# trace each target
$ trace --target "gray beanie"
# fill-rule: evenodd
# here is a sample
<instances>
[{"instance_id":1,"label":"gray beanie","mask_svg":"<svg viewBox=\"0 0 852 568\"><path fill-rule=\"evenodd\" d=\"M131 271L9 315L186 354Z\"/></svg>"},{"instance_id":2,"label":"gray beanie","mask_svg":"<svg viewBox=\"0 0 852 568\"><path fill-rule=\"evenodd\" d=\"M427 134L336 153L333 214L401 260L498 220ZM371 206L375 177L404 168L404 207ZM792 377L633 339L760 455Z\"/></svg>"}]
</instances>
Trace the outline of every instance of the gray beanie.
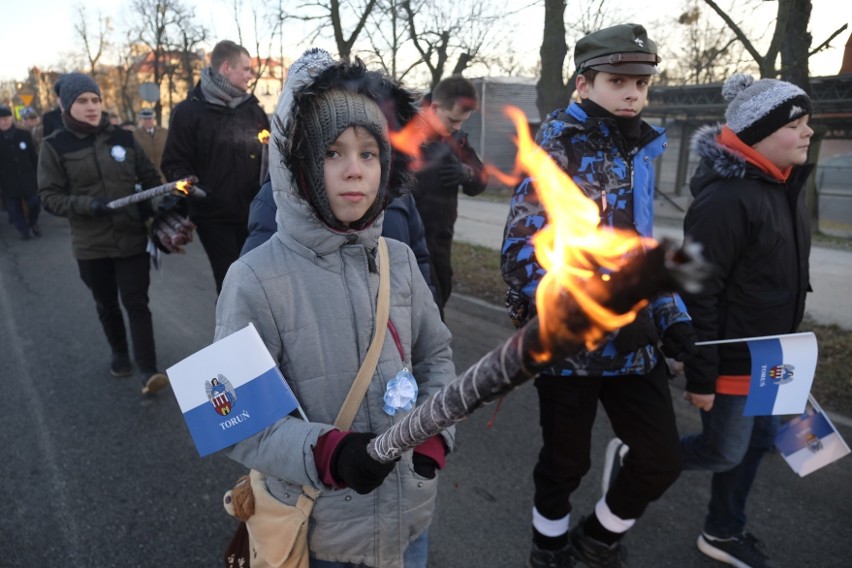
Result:
<instances>
[{"instance_id":1,"label":"gray beanie","mask_svg":"<svg viewBox=\"0 0 852 568\"><path fill-rule=\"evenodd\" d=\"M762 140L793 120L812 113L811 101L802 89L791 83L773 79L761 79L756 82L752 76L745 74L735 74L726 81L722 89L722 95L729 103L725 115L727 125L744 143L751 146Z\"/></svg>"},{"instance_id":2,"label":"gray beanie","mask_svg":"<svg viewBox=\"0 0 852 568\"><path fill-rule=\"evenodd\" d=\"M368 221L373 220L383 206L383 194L388 181L391 150L386 119L376 102L369 96L340 88L336 88L311 96L301 111L298 124L294 125L293 137L299 139L297 144L301 149L302 158L297 168L302 182L302 190L319 217L327 225L336 229L346 229L332 214L324 183L324 170L325 152L344 130L352 126L364 126L376 139L380 148L381 178L378 195L371 208L363 218Z\"/></svg>"},{"instance_id":3,"label":"gray beanie","mask_svg":"<svg viewBox=\"0 0 852 568\"><path fill-rule=\"evenodd\" d=\"M71 107L76 99L82 94L88 92L96 93L100 97L101 93L97 84L90 76L80 73L69 73L61 77L60 90L59 94L62 107L65 112L69 112Z\"/></svg>"}]
</instances>

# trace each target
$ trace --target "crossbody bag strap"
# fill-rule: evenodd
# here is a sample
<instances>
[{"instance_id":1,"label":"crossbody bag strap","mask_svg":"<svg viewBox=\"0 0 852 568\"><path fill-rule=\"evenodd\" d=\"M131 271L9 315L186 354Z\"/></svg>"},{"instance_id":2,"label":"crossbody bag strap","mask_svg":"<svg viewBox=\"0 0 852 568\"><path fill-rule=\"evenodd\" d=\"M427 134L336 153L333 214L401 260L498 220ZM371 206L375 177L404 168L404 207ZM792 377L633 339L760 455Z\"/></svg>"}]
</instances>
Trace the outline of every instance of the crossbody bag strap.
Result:
<instances>
[{"instance_id":1,"label":"crossbody bag strap","mask_svg":"<svg viewBox=\"0 0 852 568\"><path fill-rule=\"evenodd\" d=\"M376 327L373 340L356 377L334 423L336 427L342 430L348 430L352 423L365 394L376 367L384 341L388 324L390 297L390 270L387 246L384 238L380 237L378 241L379 271L379 285L376 316Z\"/></svg>"}]
</instances>

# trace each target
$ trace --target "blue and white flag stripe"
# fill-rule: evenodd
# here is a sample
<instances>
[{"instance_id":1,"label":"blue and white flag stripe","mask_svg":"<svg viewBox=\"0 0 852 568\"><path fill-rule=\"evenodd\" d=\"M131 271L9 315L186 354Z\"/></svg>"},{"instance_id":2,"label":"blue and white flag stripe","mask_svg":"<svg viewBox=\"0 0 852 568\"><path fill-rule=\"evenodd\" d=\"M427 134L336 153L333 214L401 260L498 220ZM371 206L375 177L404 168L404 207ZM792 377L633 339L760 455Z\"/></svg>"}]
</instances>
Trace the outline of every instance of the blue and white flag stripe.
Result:
<instances>
[{"instance_id":1,"label":"blue and white flag stripe","mask_svg":"<svg viewBox=\"0 0 852 568\"><path fill-rule=\"evenodd\" d=\"M751 383L744 413L747 416L756 416L790 414L799 414L804 411L816 368L818 351L816 337L811 332L756 338L745 339L751 355Z\"/></svg>"},{"instance_id":2,"label":"blue and white flag stripe","mask_svg":"<svg viewBox=\"0 0 852 568\"><path fill-rule=\"evenodd\" d=\"M253 325L248 326L210 345L169 368L167 372L174 392L199 454L204 456L232 445L261 431L297 408L299 404ZM220 414L209 399L206 384L221 376L237 396L229 396L231 409L225 414Z\"/></svg>"}]
</instances>

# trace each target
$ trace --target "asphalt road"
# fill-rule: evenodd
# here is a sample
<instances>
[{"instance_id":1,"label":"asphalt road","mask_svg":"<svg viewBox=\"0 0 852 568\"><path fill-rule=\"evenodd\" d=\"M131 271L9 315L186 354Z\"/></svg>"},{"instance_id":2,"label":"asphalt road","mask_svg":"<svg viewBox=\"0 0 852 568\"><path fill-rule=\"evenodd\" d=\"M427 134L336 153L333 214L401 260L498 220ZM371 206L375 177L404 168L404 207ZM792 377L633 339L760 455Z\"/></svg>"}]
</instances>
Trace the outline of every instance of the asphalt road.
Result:
<instances>
[{"instance_id":1,"label":"asphalt road","mask_svg":"<svg viewBox=\"0 0 852 568\"><path fill-rule=\"evenodd\" d=\"M216 567L236 523L222 510L221 495L242 472L242 467L221 456L198 457L171 391L149 400L140 396L138 377L115 379L108 374L109 350L98 324L91 297L78 277L65 221L45 214L42 239L22 242L5 222L0 223L0 442L2 450L0 495L0 568L34 567ZM521 567L529 549L532 469L538 449L537 405L534 390L526 384L506 397L491 429L485 427L497 405L489 405L458 426L458 445L442 475L437 515L431 533L431 568ZM766 542L781 566L849 567L852 562L852 459L846 458L800 480L776 454L766 460L750 504L751 529ZM198 242L191 244L187 255L166 257L163 268L153 276L150 294L160 363L163 369L210 343L213 331L215 296L211 272ZM654 505L626 539L631 567L716 567L695 550L694 541L700 531L708 492L709 475L689 472ZM446 314L454 336L454 355L460 373L502 342L512 331L501 309L466 298L453 297ZM596 432L592 471L579 489L575 503L576 516L587 514L599 496L601 453L612 432L602 412ZM671 385L682 431L698 429L698 414L679 399L681 385ZM846 440L852 440L852 428L847 420L840 428Z\"/></svg>"}]
</instances>

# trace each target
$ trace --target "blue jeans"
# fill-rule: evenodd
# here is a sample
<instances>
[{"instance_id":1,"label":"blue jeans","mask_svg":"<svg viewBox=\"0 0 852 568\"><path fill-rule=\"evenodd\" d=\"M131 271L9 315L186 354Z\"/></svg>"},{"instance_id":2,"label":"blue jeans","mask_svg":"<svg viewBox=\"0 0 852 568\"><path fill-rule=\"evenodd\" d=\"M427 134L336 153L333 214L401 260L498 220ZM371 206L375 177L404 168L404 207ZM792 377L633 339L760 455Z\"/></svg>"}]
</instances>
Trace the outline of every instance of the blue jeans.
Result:
<instances>
[{"instance_id":1,"label":"blue jeans","mask_svg":"<svg viewBox=\"0 0 852 568\"><path fill-rule=\"evenodd\" d=\"M426 568L428 559L428 528L422 535L410 543L404 554L404 568ZM311 557L309 566L312 568L370 568L363 564L356 564L341 562L332 562L320 560Z\"/></svg>"},{"instance_id":2,"label":"blue jeans","mask_svg":"<svg viewBox=\"0 0 852 568\"><path fill-rule=\"evenodd\" d=\"M716 394L713 408L708 412L701 411L703 432L681 438L684 470L708 470L713 472L710 501L704 529L709 535L719 538L729 538L743 533L747 520L745 508L747 498L763 456L773 447L780 420L778 416L743 416L746 396Z\"/></svg>"}]
</instances>

